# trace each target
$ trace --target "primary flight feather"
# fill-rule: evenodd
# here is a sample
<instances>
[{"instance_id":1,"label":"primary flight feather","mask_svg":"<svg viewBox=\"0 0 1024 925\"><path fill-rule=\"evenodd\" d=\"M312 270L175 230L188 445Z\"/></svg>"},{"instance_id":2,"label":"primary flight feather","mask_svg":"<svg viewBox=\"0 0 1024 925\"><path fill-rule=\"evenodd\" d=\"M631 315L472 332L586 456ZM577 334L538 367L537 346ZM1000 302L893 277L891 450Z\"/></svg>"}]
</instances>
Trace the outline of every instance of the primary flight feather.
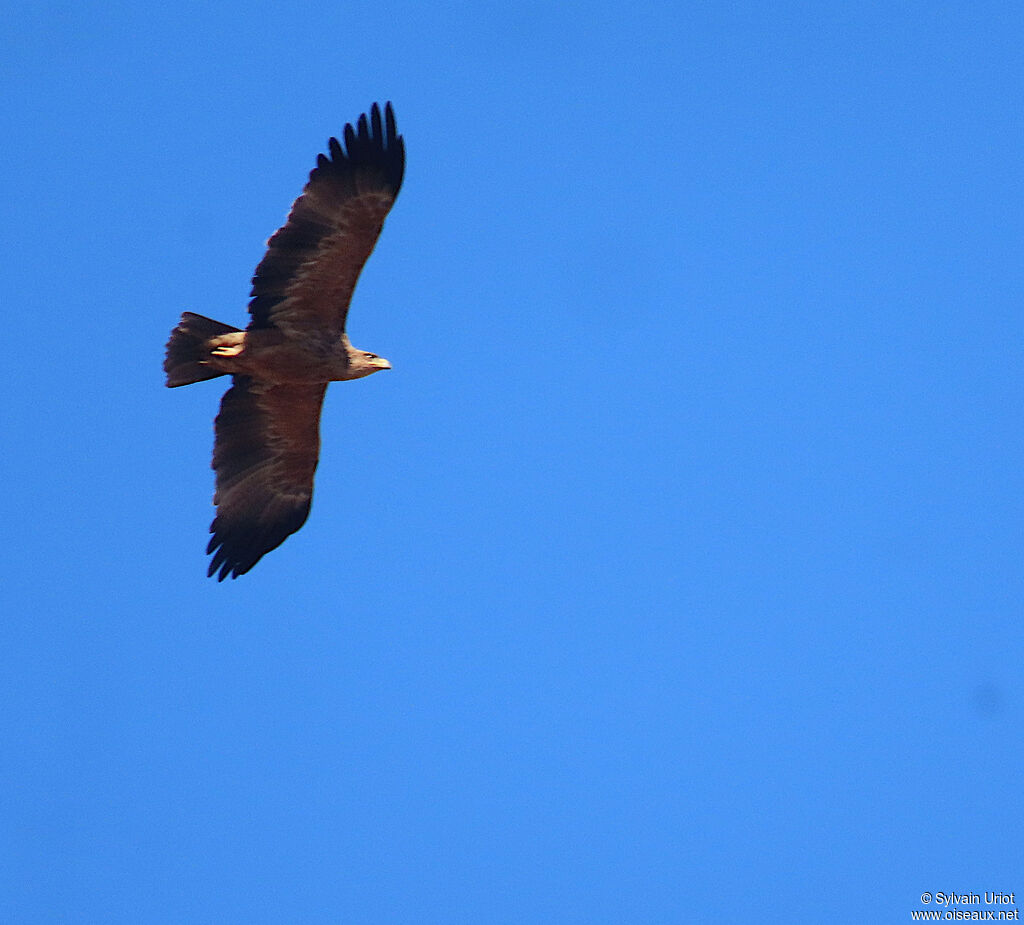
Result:
<instances>
[{"instance_id":1,"label":"primary flight feather","mask_svg":"<svg viewBox=\"0 0 1024 925\"><path fill-rule=\"evenodd\" d=\"M352 347L345 330L348 307L359 276L401 187L405 160L404 141L398 133L390 102L382 114L378 104L343 129L343 143L329 139L329 156L320 154L303 192L293 204L286 223L269 239L267 252L255 271L249 308L251 319L245 331L186 311L170 336L164 364L168 388L226 375L234 378L216 416L213 466L216 474L215 513L207 553L212 555L208 576L238 578L303 525L309 513L319 450L319 418L328 382L359 378L390 367L388 360Z\"/></svg>"}]
</instances>

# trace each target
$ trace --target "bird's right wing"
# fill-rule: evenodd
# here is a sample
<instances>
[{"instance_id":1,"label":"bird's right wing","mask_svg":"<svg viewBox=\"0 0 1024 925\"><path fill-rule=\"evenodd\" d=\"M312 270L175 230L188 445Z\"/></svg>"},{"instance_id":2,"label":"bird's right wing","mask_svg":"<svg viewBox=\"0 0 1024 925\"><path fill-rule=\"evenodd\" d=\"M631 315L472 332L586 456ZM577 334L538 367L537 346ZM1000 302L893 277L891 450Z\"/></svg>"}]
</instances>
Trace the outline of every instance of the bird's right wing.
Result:
<instances>
[{"instance_id":1,"label":"bird's right wing","mask_svg":"<svg viewBox=\"0 0 1024 925\"><path fill-rule=\"evenodd\" d=\"M377 103L357 120L357 128L348 123L343 131L344 147L334 138L329 139L330 158L321 153L300 198L295 201L285 224L268 240L268 249L253 278L250 329L275 326L294 339L312 339L333 344L344 331L349 303L361 271L372 250L402 184L405 160L404 140L397 132L393 111L389 102L382 117Z\"/></svg>"}]
</instances>

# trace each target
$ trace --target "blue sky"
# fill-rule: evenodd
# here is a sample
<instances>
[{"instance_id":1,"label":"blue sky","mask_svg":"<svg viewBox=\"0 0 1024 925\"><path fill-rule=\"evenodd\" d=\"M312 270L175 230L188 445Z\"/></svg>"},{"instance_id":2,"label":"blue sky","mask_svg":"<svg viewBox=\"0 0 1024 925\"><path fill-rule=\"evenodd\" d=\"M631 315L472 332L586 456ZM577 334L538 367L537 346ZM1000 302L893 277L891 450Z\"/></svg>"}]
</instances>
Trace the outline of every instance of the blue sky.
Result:
<instances>
[{"instance_id":1,"label":"blue sky","mask_svg":"<svg viewBox=\"0 0 1024 925\"><path fill-rule=\"evenodd\" d=\"M0 917L9 922L683 923L905 921L923 891L1021 891L1023 588L1021 293L1022 10L1011 3L780 3L604 4L29 4L9 12L0 46L7 133L0 155L6 307L1 585ZM392 100L409 151L405 186L358 288L348 324L354 343L390 358L394 371L329 389L313 514L305 527L239 581L205 579L212 426L223 382L162 388L162 344L183 309L242 324L251 273L328 138L377 100Z\"/></svg>"}]
</instances>

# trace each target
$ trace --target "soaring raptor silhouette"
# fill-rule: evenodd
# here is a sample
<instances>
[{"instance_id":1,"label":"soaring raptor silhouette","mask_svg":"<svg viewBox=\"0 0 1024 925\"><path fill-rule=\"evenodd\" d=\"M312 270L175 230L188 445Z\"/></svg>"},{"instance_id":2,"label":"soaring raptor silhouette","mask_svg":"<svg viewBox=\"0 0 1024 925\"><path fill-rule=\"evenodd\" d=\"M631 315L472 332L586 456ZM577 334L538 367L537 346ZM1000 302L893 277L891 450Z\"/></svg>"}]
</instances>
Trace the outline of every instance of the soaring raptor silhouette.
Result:
<instances>
[{"instance_id":1,"label":"soaring raptor silhouette","mask_svg":"<svg viewBox=\"0 0 1024 925\"><path fill-rule=\"evenodd\" d=\"M283 226L269 239L267 252L255 271L249 308L251 319L245 331L186 311L168 341L164 366L169 388L226 375L234 377L216 416L213 467L216 473L216 515L211 527L209 576L238 578L303 525L309 513L319 450L319 419L328 382L361 378L391 366L385 358L352 347L345 330L348 307L360 273L373 248L402 184L405 158L403 138L398 134L391 104L387 102L383 116L377 103L343 132L344 145L331 137L328 157L322 154Z\"/></svg>"}]
</instances>

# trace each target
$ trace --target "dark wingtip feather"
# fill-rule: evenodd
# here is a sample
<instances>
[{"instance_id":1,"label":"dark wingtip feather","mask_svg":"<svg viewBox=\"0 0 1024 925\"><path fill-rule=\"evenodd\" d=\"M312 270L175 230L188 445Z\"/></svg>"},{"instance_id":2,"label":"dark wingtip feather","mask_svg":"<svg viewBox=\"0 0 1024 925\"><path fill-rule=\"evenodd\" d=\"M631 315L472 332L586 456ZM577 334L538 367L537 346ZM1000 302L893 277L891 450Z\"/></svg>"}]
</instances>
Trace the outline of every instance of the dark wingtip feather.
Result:
<instances>
[{"instance_id":1,"label":"dark wingtip feather","mask_svg":"<svg viewBox=\"0 0 1024 925\"><path fill-rule=\"evenodd\" d=\"M386 134L387 141L389 145L395 142L397 135L397 130L395 117L391 102L387 101L385 108Z\"/></svg>"},{"instance_id":2,"label":"dark wingtip feather","mask_svg":"<svg viewBox=\"0 0 1024 925\"><path fill-rule=\"evenodd\" d=\"M211 537L206 551L212 558L208 567L207 577L213 577L217 572L217 580L222 581L229 576L234 579L248 572L268 553L276 549L292 534L301 528L308 518L311 504L307 502L288 513L285 517L266 524L256 520L226 525L218 515L210 526Z\"/></svg>"},{"instance_id":3,"label":"dark wingtip feather","mask_svg":"<svg viewBox=\"0 0 1024 925\"><path fill-rule=\"evenodd\" d=\"M317 167L311 175L311 181L319 171L341 171L373 169L381 171L387 183L396 195L401 186L404 173L405 158L404 139L398 134L392 103L386 102L382 119L380 104L375 103L370 107L369 116L365 113L360 115L354 124L346 123L341 134L342 142L333 137L328 140L329 159L323 155L318 156Z\"/></svg>"}]
</instances>

